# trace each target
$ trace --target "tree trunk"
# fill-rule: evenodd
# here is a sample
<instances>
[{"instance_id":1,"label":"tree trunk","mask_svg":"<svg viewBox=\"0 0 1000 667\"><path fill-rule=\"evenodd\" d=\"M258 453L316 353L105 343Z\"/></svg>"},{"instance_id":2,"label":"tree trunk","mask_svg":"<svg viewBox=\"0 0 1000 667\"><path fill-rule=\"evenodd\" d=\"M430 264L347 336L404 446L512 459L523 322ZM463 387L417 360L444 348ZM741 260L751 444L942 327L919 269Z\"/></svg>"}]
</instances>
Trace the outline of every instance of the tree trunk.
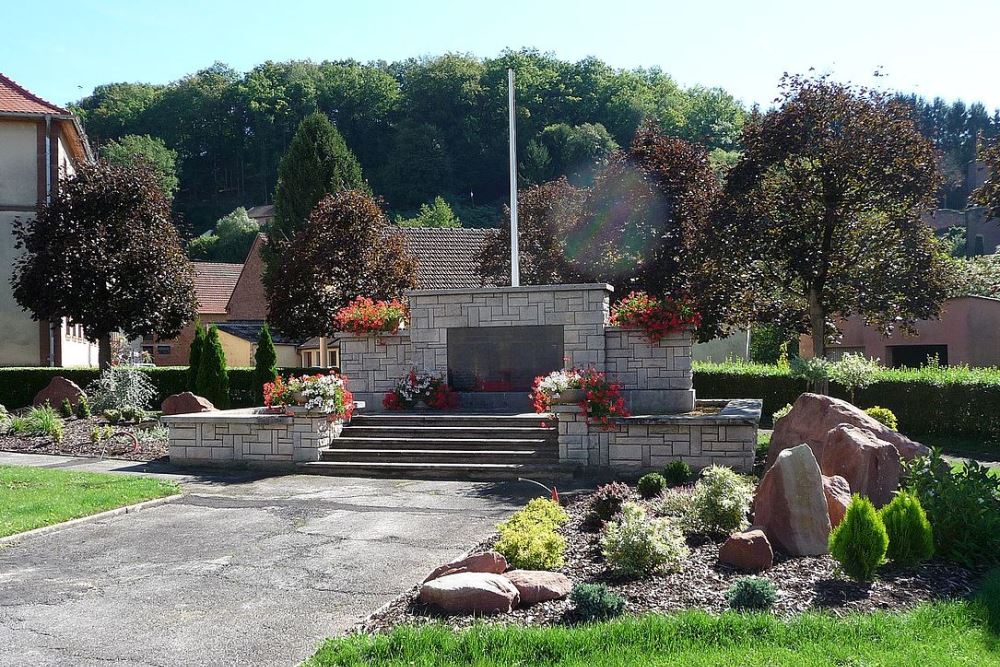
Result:
<instances>
[{"instance_id":1,"label":"tree trunk","mask_svg":"<svg viewBox=\"0 0 1000 667\"><path fill-rule=\"evenodd\" d=\"M810 289L808 295L809 308L810 330L812 340L813 354L814 358L825 358L826 354L825 325L825 312L816 289ZM829 383L826 379L814 382L812 389L817 393L825 395L829 393Z\"/></svg>"},{"instance_id":2,"label":"tree trunk","mask_svg":"<svg viewBox=\"0 0 1000 667\"><path fill-rule=\"evenodd\" d=\"M110 334L102 335L98 340L98 356L99 368L103 369L107 367L111 364L111 358L112 354L111 347L111 338Z\"/></svg>"}]
</instances>

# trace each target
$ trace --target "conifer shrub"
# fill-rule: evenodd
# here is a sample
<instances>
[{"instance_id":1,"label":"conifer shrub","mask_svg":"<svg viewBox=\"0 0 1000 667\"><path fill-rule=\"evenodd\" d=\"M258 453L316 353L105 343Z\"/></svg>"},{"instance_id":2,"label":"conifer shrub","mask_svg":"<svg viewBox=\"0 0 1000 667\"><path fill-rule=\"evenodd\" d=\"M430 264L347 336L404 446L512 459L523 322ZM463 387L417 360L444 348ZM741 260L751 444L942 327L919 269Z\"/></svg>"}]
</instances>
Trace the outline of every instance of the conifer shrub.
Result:
<instances>
[{"instance_id":1,"label":"conifer shrub","mask_svg":"<svg viewBox=\"0 0 1000 667\"><path fill-rule=\"evenodd\" d=\"M663 476L669 486L678 486L687 483L693 475L692 467L685 461L680 458L669 463L664 469Z\"/></svg>"},{"instance_id":2,"label":"conifer shrub","mask_svg":"<svg viewBox=\"0 0 1000 667\"><path fill-rule=\"evenodd\" d=\"M74 415L74 411L72 403L70 402L68 398L64 398L60 405L59 411L61 416L65 418L69 418Z\"/></svg>"},{"instance_id":3,"label":"conifer shrub","mask_svg":"<svg viewBox=\"0 0 1000 667\"><path fill-rule=\"evenodd\" d=\"M263 405L263 388L266 383L274 382L277 376L277 355L268 324L264 323L260 331L254 356L255 362L255 399Z\"/></svg>"},{"instance_id":4,"label":"conifer shrub","mask_svg":"<svg viewBox=\"0 0 1000 667\"><path fill-rule=\"evenodd\" d=\"M522 569L551 570L563 565L566 540L556 532L557 527L569 521L568 515L558 503L545 498L535 498L508 519L497 526L500 536L494 548L505 557L511 566Z\"/></svg>"},{"instance_id":5,"label":"conifer shrub","mask_svg":"<svg viewBox=\"0 0 1000 667\"><path fill-rule=\"evenodd\" d=\"M648 473L640 478L638 482L637 488L641 496L646 499L652 498L658 495L667 488L667 482L663 475L656 473Z\"/></svg>"},{"instance_id":6,"label":"conifer shrub","mask_svg":"<svg viewBox=\"0 0 1000 667\"><path fill-rule=\"evenodd\" d=\"M900 491L889 504L882 508L879 513L885 526L889 541L887 552L887 557L895 563L904 566L910 566L929 560L934 552L934 538L932 529L925 512L917 496L909 491Z\"/></svg>"},{"instance_id":7,"label":"conifer shrub","mask_svg":"<svg viewBox=\"0 0 1000 667\"><path fill-rule=\"evenodd\" d=\"M871 581L877 568L882 564L886 556L889 540L885 525L869 499L854 493L842 522L832 532L829 539L830 551L846 575L858 581Z\"/></svg>"},{"instance_id":8,"label":"conifer shrub","mask_svg":"<svg viewBox=\"0 0 1000 667\"><path fill-rule=\"evenodd\" d=\"M229 381L224 351L219 336L218 328L213 325L208 331L200 356L197 384L200 395L208 399L216 408L227 409L230 403L229 394Z\"/></svg>"},{"instance_id":9,"label":"conifer shrub","mask_svg":"<svg viewBox=\"0 0 1000 667\"><path fill-rule=\"evenodd\" d=\"M741 611L766 610L773 606L777 598L777 590L771 581L762 577L750 576L738 579L726 592L726 599L731 608Z\"/></svg>"},{"instance_id":10,"label":"conifer shrub","mask_svg":"<svg viewBox=\"0 0 1000 667\"><path fill-rule=\"evenodd\" d=\"M620 511L623 504L632 497L632 492L628 485L621 482L614 482L598 487L591 498L588 513L588 522L592 524L609 521Z\"/></svg>"},{"instance_id":11,"label":"conifer shrub","mask_svg":"<svg viewBox=\"0 0 1000 667\"><path fill-rule=\"evenodd\" d=\"M864 410L864 412L885 426L893 430L898 430L898 419L892 410L879 406L873 406Z\"/></svg>"},{"instance_id":12,"label":"conifer shrub","mask_svg":"<svg viewBox=\"0 0 1000 667\"><path fill-rule=\"evenodd\" d=\"M612 592L606 585L596 584L578 583L573 586L570 596L572 602L578 615L585 620L590 621L606 620L624 614L626 604L624 598Z\"/></svg>"},{"instance_id":13,"label":"conifer shrub","mask_svg":"<svg viewBox=\"0 0 1000 667\"><path fill-rule=\"evenodd\" d=\"M188 379L188 389L193 393L200 395L198 383L198 373L200 368L201 354L204 348L206 339L206 332L200 321L196 321L194 336L190 347L189 356Z\"/></svg>"},{"instance_id":14,"label":"conifer shrub","mask_svg":"<svg viewBox=\"0 0 1000 667\"><path fill-rule=\"evenodd\" d=\"M91 417L92 412L88 398L85 395L80 397L75 409L76 416L80 419L87 419Z\"/></svg>"}]
</instances>

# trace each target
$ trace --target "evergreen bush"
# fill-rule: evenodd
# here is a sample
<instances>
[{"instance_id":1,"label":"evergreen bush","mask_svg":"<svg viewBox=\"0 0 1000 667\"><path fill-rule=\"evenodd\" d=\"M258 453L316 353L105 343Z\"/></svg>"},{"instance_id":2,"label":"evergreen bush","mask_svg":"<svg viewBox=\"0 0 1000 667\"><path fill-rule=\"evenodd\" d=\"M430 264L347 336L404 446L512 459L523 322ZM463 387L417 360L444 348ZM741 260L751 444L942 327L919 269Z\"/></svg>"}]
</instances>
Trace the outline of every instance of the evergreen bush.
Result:
<instances>
[{"instance_id":1,"label":"evergreen bush","mask_svg":"<svg viewBox=\"0 0 1000 667\"><path fill-rule=\"evenodd\" d=\"M930 559L934 552L934 538L931 526L917 496L910 491L899 491L891 502L880 510L880 516L885 526L889 541L887 557L895 563L904 566L911 566Z\"/></svg>"},{"instance_id":2,"label":"evergreen bush","mask_svg":"<svg viewBox=\"0 0 1000 667\"><path fill-rule=\"evenodd\" d=\"M871 502L868 498L854 494L842 522L832 532L829 539L830 552L840 565L845 574L858 581L872 581L875 572L885 559L889 541L886 528Z\"/></svg>"},{"instance_id":3,"label":"evergreen bush","mask_svg":"<svg viewBox=\"0 0 1000 667\"><path fill-rule=\"evenodd\" d=\"M569 516L559 504L546 498L535 498L508 519L497 526L500 536L494 548L505 557L512 567L524 569L551 570L560 567L564 561L563 556L566 545L565 539L556 532L556 528L569 520Z\"/></svg>"},{"instance_id":4,"label":"evergreen bush","mask_svg":"<svg viewBox=\"0 0 1000 667\"><path fill-rule=\"evenodd\" d=\"M632 497L632 492L628 485L621 482L614 482L598 487L591 498L588 514L588 522L597 523L611 520L621 509L623 503Z\"/></svg>"},{"instance_id":5,"label":"evergreen bush","mask_svg":"<svg viewBox=\"0 0 1000 667\"><path fill-rule=\"evenodd\" d=\"M268 324L264 323L260 331L255 352L255 398L262 406L263 402L263 386L267 383L273 382L277 376L277 357L275 348Z\"/></svg>"},{"instance_id":6,"label":"evergreen bush","mask_svg":"<svg viewBox=\"0 0 1000 667\"><path fill-rule=\"evenodd\" d=\"M573 604L578 615L585 620L590 621L606 620L624 614L626 604L624 598L612 592L606 585L581 583L574 585L569 598Z\"/></svg>"},{"instance_id":7,"label":"evergreen bush","mask_svg":"<svg viewBox=\"0 0 1000 667\"><path fill-rule=\"evenodd\" d=\"M689 522L691 526L708 533L729 534L746 526L747 518L753 498L753 484L746 478L727 467L714 465L703 470L701 477L695 485L692 501L692 511L694 515Z\"/></svg>"},{"instance_id":8,"label":"evergreen bush","mask_svg":"<svg viewBox=\"0 0 1000 667\"><path fill-rule=\"evenodd\" d=\"M729 588L726 594L726 599L732 609L742 611L771 609L777 598L777 592L773 583L766 578L750 576L739 579Z\"/></svg>"},{"instance_id":9,"label":"evergreen bush","mask_svg":"<svg viewBox=\"0 0 1000 667\"><path fill-rule=\"evenodd\" d=\"M197 384L200 395L208 399L216 408L226 409L230 406L229 391L229 379L226 365L225 354L219 336L218 328L213 325L208 331L204 346L201 352L197 380Z\"/></svg>"},{"instance_id":10,"label":"evergreen bush","mask_svg":"<svg viewBox=\"0 0 1000 667\"><path fill-rule=\"evenodd\" d=\"M678 486L687 483L693 475L693 471L690 465L682 459L678 459L670 462L664 469L663 474L666 481L669 486Z\"/></svg>"},{"instance_id":11,"label":"evergreen bush","mask_svg":"<svg viewBox=\"0 0 1000 667\"><path fill-rule=\"evenodd\" d=\"M618 517L605 525L600 542L603 554L611 568L621 574L636 577L647 576L658 571L678 571L689 552L682 533L666 518L649 519L645 510L635 502L625 502Z\"/></svg>"},{"instance_id":12,"label":"evergreen bush","mask_svg":"<svg viewBox=\"0 0 1000 667\"><path fill-rule=\"evenodd\" d=\"M898 420L895 414L887 408L879 406L873 406L866 409L864 412L885 426L893 430L898 430Z\"/></svg>"},{"instance_id":13,"label":"evergreen bush","mask_svg":"<svg viewBox=\"0 0 1000 667\"><path fill-rule=\"evenodd\" d=\"M656 473L648 473L639 479L637 487L641 496L646 499L652 498L660 494L667 486L667 482L663 475Z\"/></svg>"},{"instance_id":14,"label":"evergreen bush","mask_svg":"<svg viewBox=\"0 0 1000 667\"><path fill-rule=\"evenodd\" d=\"M92 415L89 401L86 395L80 397L75 409L76 416L80 419L89 419Z\"/></svg>"},{"instance_id":15,"label":"evergreen bush","mask_svg":"<svg viewBox=\"0 0 1000 667\"><path fill-rule=\"evenodd\" d=\"M64 398L59 407L60 415L65 418L71 418L74 414L74 409L72 404L68 398Z\"/></svg>"},{"instance_id":16,"label":"evergreen bush","mask_svg":"<svg viewBox=\"0 0 1000 667\"><path fill-rule=\"evenodd\" d=\"M197 395L201 395L199 391L198 380L198 374L200 367L201 353L205 346L206 332L200 321L196 321L194 337L190 347L188 373L188 390Z\"/></svg>"}]
</instances>

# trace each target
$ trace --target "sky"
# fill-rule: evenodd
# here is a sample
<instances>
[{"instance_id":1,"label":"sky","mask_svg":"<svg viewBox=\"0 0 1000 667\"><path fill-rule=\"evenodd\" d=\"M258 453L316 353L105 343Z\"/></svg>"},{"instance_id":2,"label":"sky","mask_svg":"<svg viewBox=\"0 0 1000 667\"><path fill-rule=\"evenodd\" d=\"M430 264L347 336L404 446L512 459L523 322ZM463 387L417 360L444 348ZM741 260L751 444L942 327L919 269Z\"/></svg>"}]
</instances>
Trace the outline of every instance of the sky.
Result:
<instances>
[{"instance_id":1,"label":"sky","mask_svg":"<svg viewBox=\"0 0 1000 667\"><path fill-rule=\"evenodd\" d=\"M505 48L531 47L573 61L594 55L618 68L658 66L683 85L720 86L748 104L770 105L783 72L805 73L811 68L840 80L951 100L982 101L990 110L1000 107L1000 80L994 68L1000 60L1000 41L993 32L1000 23L1000 0L836 0L782 0L594 1L508 0L490 3L443 0L267 0L50 0L46 1L0 0L0 26L5 27L0 47L0 70L37 94L58 104L77 100L102 83L125 81L166 83L220 61L242 71L267 60L396 60L455 51L493 57Z\"/></svg>"}]
</instances>

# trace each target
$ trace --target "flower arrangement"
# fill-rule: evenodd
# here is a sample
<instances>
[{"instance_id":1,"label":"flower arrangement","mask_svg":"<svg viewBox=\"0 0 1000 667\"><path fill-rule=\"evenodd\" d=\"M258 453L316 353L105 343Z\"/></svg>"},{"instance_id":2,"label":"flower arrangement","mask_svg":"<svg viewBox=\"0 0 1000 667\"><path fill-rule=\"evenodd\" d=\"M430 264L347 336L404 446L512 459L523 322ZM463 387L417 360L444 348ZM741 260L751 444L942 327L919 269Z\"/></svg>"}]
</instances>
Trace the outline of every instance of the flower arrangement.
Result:
<instances>
[{"instance_id":1,"label":"flower arrangement","mask_svg":"<svg viewBox=\"0 0 1000 667\"><path fill-rule=\"evenodd\" d=\"M701 316L686 299L658 298L641 291L633 291L612 307L610 319L611 324L623 327L640 329L651 343L657 343L665 336L688 327L698 327L701 322Z\"/></svg>"},{"instance_id":2,"label":"flower arrangement","mask_svg":"<svg viewBox=\"0 0 1000 667\"><path fill-rule=\"evenodd\" d=\"M367 297L359 296L335 314L334 319L337 330L349 332L360 335L375 333L382 333L395 334L403 325L408 315L408 306L396 298L389 301L381 300L377 301Z\"/></svg>"},{"instance_id":3,"label":"flower arrangement","mask_svg":"<svg viewBox=\"0 0 1000 667\"><path fill-rule=\"evenodd\" d=\"M383 398L383 407L389 410L400 410L414 407L418 402L422 401L429 407L435 409L447 409L456 407L458 402L458 394L450 388L443 376L432 374L426 371L412 369L407 375L397 381L393 390L386 393Z\"/></svg>"},{"instance_id":4,"label":"flower arrangement","mask_svg":"<svg viewBox=\"0 0 1000 667\"><path fill-rule=\"evenodd\" d=\"M588 423L603 428L610 428L611 418L630 416L621 393L621 386L609 379L605 373L592 368L582 370L574 369L556 371L544 377L536 377L531 394L532 403L536 412L541 413L548 412L555 397L570 390L577 389L582 393L579 405L584 412Z\"/></svg>"},{"instance_id":5,"label":"flower arrangement","mask_svg":"<svg viewBox=\"0 0 1000 667\"><path fill-rule=\"evenodd\" d=\"M355 407L352 393L348 390L346 378L334 372L325 375L321 374L296 376L286 379L278 375L274 382L264 384L263 390L265 406L272 409L289 408L293 405L301 406L310 411L326 413L331 420L350 420Z\"/></svg>"}]
</instances>

